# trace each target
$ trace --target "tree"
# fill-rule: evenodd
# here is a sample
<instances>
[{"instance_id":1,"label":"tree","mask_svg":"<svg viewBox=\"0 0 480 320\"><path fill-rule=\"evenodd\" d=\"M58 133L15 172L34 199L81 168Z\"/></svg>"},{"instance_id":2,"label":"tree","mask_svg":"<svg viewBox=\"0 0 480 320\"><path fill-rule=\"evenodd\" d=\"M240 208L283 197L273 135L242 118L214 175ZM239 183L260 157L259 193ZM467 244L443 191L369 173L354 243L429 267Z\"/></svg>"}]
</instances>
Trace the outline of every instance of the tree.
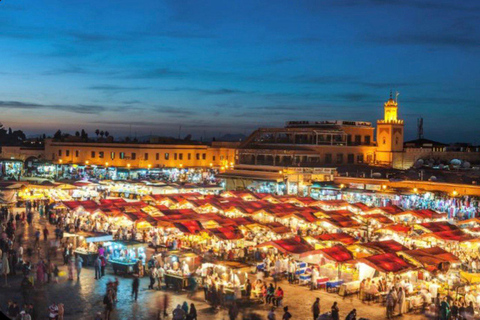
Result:
<instances>
[{"instance_id":1,"label":"tree","mask_svg":"<svg viewBox=\"0 0 480 320\"><path fill-rule=\"evenodd\" d=\"M76 137L80 137L80 132L78 131L76 131L75 134Z\"/></svg>"},{"instance_id":2,"label":"tree","mask_svg":"<svg viewBox=\"0 0 480 320\"><path fill-rule=\"evenodd\" d=\"M60 129L54 134L53 138L57 140L60 140L62 136L62 133Z\"/></svg>"},{"instance_id":3,"label":"tree","mask_svg":"<svg viewBox=\"0 0 480 320\"><path fill-rule=\"evenodd\" d=\"M81 132L81 138L83 141L87 141L88 139L88 135L84 129L82 129Z\"/></svg>"},{"instance_id":4,"label":"tree","mask_svg":"<svg viewBox=\"0 0 480 320\"><path fill-rule=\"evenodd\" d=\"M100 131L101 130L97 129L96 128L95 133L97 136L98 137L100 133Z\"/></svg>"},{"instance_id":5,"label":"tree","mask_svg":"<svg viewBox=\"0 0 480 320\"><path fill-rule=\"evenodd\" d=\"M109 137L109 135L110 135L108 131L105 131L105 137Z\"/></svg>"},{"instance_id":6,"label":"tree","mask_svg":"<svg viewBox=\"0 0 480 320\"><path fill-rule=\"evenodd\" d=\"M101 132L100 130L100 135L103 139L104 134L105 134L103 130Z\"/></svg>"},{"instance_id":7,"label":"tree","mask_svg":"<svg viewBox=\"0 0 480 320\"><path fill-rule=\"evenodd\" d=\"M8 135L12 135L12 130L10 126L8 130Z\"/></svg>"},{"instance_id":8,"label":"tree","mask_svg":"<svg viewBox=\"0 0 480 320\"><path fill-rule=\"evenodd\" d=\"M192 137L191 133L190 135L189 133L184 139L184 141L191 141Z\"/></svg>"}]
</instances>

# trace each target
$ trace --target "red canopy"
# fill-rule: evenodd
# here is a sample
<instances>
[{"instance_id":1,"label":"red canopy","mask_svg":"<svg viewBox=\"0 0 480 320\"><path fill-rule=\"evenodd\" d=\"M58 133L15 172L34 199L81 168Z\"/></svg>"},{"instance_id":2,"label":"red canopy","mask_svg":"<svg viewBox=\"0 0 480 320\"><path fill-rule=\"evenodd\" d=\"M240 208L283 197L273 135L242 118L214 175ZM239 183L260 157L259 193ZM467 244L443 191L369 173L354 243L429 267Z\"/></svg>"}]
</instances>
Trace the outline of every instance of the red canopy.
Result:
<instances>
[{"instance_id":1,"label":"red canopy","mask_svg":"<svg viewBox=\"0 0 480 320\"><path fill-rule=\"evenodd\" d=\"M353 237L346 233L328 233L326 234L318 235L314 237L316 239L322 241L333 241L340 242L344 244L349 245L355 243L357 240Z\"/></svg>"},{"instance_id":2,"label":"red canopy","mask_svg":"<svg viewBox=\"0 0 480 320\"><path fill-rule=\"evenodd\" d=\"M376 250L387 253L396 253L396 252L408 250L408 248L406 247L394 240L388 240L384 241L380 241L365 243L361 245Z\"/></svg>"},{"instance_id":3,"label":"red canopy","mask_svg":"<svg viewBox=\"0 0 480 320\"><path fill-rule=\"evenodd\" d=\"M345 262L351 260L355 259L354 258L351 252L344 247L340 245L338 246L332 246L334 247L320 249L321 252L330 260L340 263Z\"/></svg>"},{"instance_id":4,"label":"red canopy","mask_svg":"<svg viewBox=\"0 0 480 320\"><path fill-rule=\"evenodd\" d=\"M280 252L290 254L302 254L315 251L313 247L305 241L299 237L297 236L291 238L271 241L258 245L259 247L268 246L272 246L278 249Z\"/></svg>"},{"instance_id":5,"label":"red canopy","mask_svg":"<svg viewBox=\"0 0 480 320\"><path fill-rule=\"evenodd\" d=\"M222 240L239 240L244 238L243 233L236 227L231 226L229 227L225 227L210 229L208 229L208 232L212 235Z\"/></svg>"},{"instance_id":6,"label":"red canopy","mask_svg":"<svg viewBox=\"0 0 480 320\"><path fill-rule=\"evenodd\" d=\"M175 222L174 224L177 229L186 234L197 234L201 231L204 230L200 223L197 221L183 221L179 222Z\"/></svg>"},{"instance_id":7,"label":"red canopy","mask_svg":"<svg viewBox=\"0 0 480 320\"><path fill-rule=\"evenodd\" d=\"M382 254L366 257L357 260L366 264L380 272L385 273L390 273L388 272L397 273L402 273L413 269L416 267L402 259L396 255L392 253L385 253Z\"/></svg>"}]
</instances>

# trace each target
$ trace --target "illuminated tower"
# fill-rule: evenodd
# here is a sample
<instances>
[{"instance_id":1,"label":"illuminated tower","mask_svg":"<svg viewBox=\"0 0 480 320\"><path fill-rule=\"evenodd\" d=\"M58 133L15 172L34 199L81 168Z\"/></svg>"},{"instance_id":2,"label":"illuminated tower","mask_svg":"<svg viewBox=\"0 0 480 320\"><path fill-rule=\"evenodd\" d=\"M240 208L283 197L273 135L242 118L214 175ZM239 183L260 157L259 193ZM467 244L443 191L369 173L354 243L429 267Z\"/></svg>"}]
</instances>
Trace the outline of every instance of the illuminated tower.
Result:
<instances>
[{"instance_id":1,"label":"illuminated tower","mask_svg":"<svg viewBox=\"0 0 480 320\"><path fill-rule=\"evenodd\" d=\"M393 99L391 92L390 94L390 98L384 105L384 120L377 120L377 143L376 162L380 164L397 167L401 164L396 162L401 161L403 151L404 133L404 125L403 120L398 119L398 106L397 99Z\"/></svg>"}]
</instances>

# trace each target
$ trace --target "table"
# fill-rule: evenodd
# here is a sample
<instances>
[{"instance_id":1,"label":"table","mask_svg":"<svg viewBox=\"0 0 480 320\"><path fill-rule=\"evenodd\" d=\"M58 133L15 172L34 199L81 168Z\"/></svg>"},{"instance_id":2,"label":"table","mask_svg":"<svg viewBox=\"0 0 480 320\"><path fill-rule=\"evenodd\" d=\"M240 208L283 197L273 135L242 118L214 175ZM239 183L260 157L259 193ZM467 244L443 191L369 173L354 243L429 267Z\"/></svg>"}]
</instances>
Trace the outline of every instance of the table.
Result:
<instances>
[{"instance_id":1,"label":"table","mask_svg":"<svg viewBox=\"0 0 480 320\"><path fill-rule=\"evenodd\" d=\"M74 255L75 254L81 257L82 257L83 261L84 261L84 265L88 266L92 266L97 258L98 257L98 253L96 252L90 252L82 250L78 250L78 249L74 251Z\"/></svg>"},{"instance_id":2,"label":"table","mask_svg":"<svg viewBox=\"0 0 480 320\"><path fill-rule=\"evenodd\" d=\"M171 285L174 289L174 290L178 292L184 289L188 289L190 287L191 283L190 279L181 275L172 274L166 273L164 277L165 277L165 281L167 288Z\"/></svg>"},{"instance_id":3,"label":"table","mask_svg":"<svg viewBox=\"0 0 480 320\"><path fill-rule=\"evenodd\" d=\"M114 274L117 274L119 272L127 274L130 274L134 272L135 268L135 266L137 263L136 261L132 262L125 262L114 260L108 260L108 262L112 265L114 272Z\"/></svg>"}]
</instances>

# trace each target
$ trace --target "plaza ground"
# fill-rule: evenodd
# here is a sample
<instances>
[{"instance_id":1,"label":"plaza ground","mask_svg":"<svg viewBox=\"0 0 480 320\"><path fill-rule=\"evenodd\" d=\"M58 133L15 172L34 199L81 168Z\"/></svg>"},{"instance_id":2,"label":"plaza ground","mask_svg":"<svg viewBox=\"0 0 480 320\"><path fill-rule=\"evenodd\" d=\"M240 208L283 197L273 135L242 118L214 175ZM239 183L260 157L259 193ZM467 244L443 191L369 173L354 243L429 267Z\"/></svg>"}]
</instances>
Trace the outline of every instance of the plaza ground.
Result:
<instances>
[{"instance_id":1,"label":"plaza ground","mask_svg":"<svg viewBox=\"0 0 480 320\"><path fill-rule=\"evenodd\" d=\"M80 281L69 281L66 276L60 277L59 283L53 283L44 285L35 289L32 295L39 319L46 319L48 305L53 302L65 304L65 320L93 319L97 312L103 312L103 297L106 291L106 283L110 280L114 280L113 270L107 268L105 277L100 280L95 280L93 268L85 267L82 271ZM141 279L138 301L134 301L131 296L132 278L119 276L118 303L112 315L111 320L157 319L158 312L163 309L163 300L165 294L169 295L169 317L171 320L171 312L176 305L185 302L196 304L199 320L220 320L229 319L227 310L214 311L204 300L203 291L199 291L189 300L186 293L175 293L170 290L147 290L149 282L148 277ZM311 306L317 296L321 299L321 313L329 311L334 301L338 302L340 310L340 319L344 319L348 312L355 308L357 312L357 319L362 318L374 320L386 319L385 308L377 304L370 304L363 303L354 296L344 298L332 293L328 293L323 290L310 291L308 287L296 285L290 285L286 280L278 283L285 290L285 297L283 305L289 307L294 319L312 319ZM0 294L1 308L5 311L6 304L9 299L22 303L20 288L21 275L9 277L9 287L0 286ZM34 233L36 228L43 228L45 221L39 221L37 216L33 225L27 228L24 233L25 243L32 243ZM271 305L254 304L249 310L241 310L246 313L254 312L260 315L265 320ZM425 319L425 315L413 314L408 314L396 319L414 320ZM68 269L62 265L60 253L54 261L60 266L60 270L66 275ZM283 312L280 308L276 311L277 319L281 319ZM50 234L53 234L53 227L49 225Z\"/></svg>"}]
</instances>

